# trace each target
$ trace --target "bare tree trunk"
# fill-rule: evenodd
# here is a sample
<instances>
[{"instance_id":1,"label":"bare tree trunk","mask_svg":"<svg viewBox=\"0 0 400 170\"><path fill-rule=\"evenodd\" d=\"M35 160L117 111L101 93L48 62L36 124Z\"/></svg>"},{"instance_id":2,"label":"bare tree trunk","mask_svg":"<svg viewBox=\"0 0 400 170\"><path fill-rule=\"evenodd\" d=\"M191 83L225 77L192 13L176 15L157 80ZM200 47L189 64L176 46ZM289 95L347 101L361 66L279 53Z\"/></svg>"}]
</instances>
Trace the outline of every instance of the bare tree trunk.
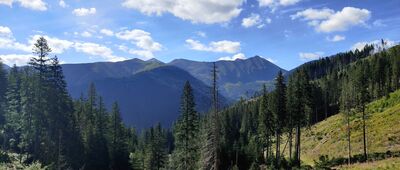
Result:
<instances>
[{"instance_id":1,"label":"bare tree trunk","mask_svg":"<svg viewBox=\"0 0 400 170\"><path fill-rule=\"evenodd\" d=\"M363 124L363 142L364 158L367 160L368 159L367 154L366 137L366 130L365 115L365 107L363 104L362 108L362 112Z\"/></svg>"},{"instance_id":2,"label":"bare tree trunk","mask_svg":"<svg viewBox=\"0 0 400 170\"><path fill-rule=\"evenodd\" d=\"M276 132L275 130L276 136L276 164L279 168L280 160L280 138L279 131L278 129L280 128L277 128Z\"/></svg>"},{"instance_id":3,"label":"bare tree trunk","mask_svg":"<svg viewBox=\"0 0 400 170\"><path fill-rule=\"evenodd\" d=\"M350 116L348 111L347 116L347 124L348 140L348 165L352 164L351 163L351 138L350 123L350 118L349 118Z\"/></svg>"},{"instance_id":4,"label":"bare tree trunk","mask_svg":"<svg viewBox=\"0 0 400 170\"><path fill-rule=\"evenodd\" d=\"M292 128L290 128L289 135L289 159L292 159L292 137L293 139L292 134Z\"/></svg>"}]
</instances>

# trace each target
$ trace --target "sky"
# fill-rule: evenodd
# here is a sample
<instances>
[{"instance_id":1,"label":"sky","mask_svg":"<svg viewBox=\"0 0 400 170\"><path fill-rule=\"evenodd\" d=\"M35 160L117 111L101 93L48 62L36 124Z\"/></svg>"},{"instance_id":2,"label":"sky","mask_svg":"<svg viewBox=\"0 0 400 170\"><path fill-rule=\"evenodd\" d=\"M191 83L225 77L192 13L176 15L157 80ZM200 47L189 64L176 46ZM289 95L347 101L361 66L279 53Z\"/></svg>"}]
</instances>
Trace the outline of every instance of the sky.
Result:
<instances>
[{"instance_id":1,"label":"sky","mask_svg":"<svg viewBox=\"0 0 400 170\"><path fill-rule=\"evenodd\" d=\"M63 63L84 63L104 61L120 61L135 58L146 60L154 58L164 62L169 62L175 59L182 58L198 61L232 60L249 58L258 55L289 71L305 62L338 53L361 48L368 43L375 43L384 38L390 46L400 42L400 0L389 1L363 0L338 0L332 1L310 0L0 0L0 59L8 65L25 65L32 55L32 46L40 36L44 36L52 49L51 55L57 55Z\"/></svg>"}]
</instances>

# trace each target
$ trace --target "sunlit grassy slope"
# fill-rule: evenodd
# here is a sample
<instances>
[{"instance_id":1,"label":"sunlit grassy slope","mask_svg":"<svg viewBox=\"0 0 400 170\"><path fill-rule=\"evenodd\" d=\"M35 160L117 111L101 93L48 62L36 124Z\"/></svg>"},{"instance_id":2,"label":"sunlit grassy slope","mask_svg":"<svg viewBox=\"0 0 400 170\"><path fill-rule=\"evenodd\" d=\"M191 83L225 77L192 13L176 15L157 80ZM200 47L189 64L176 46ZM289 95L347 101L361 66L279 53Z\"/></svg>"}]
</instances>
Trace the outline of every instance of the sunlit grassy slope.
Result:
<instances>
[{"instance_id":1,"label":"sunlit grassy slope","mask_svg":"<svg viewBox=\"0 0 400 170\"><path fill-rule=\"evenodd\" d=\"M345 165L346 166L337 167L335 168L346 170L395 170L399 169L400 165L400 158L390 158L388 159L365 163L361 163L353 164L349 166Z\"/></svg>"},{"instance_id":2,"label":"sunlit grassy slope","mask_svg":"<svg viewBox=\"0 0 400 170\"><path fill-rule=\"evenodd\" d=\"M400 90L390 94L390 97L385 97L379 100L373 102L368 105L367 136L368 153L378 152L395 151L400 151ZM314 164L314 160L318 160L320 155L329 155L329 158L338 157L347 157L348 150L347 148L345 115L341 114L337 114L315 125L308 129L303 129L302 135L301 151L302 161L307 164L312 165ZM351 121L351 135L352 155L361 154L363 149L362 136L362 126L361 113L352 114Z\"/></svg>"}]
</instances>

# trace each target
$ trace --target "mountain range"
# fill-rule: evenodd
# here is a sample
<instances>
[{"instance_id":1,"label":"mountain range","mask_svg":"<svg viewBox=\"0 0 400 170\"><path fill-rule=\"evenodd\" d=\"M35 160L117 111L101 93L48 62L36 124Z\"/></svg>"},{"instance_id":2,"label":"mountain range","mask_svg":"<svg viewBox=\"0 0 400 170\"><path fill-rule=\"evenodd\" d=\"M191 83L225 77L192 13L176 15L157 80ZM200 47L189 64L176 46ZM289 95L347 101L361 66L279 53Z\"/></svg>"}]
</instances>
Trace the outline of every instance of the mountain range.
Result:
<instances>
[{"instance_id":1,"label":"mountain range","mask_svg":"<svg viewBox=\"0 0 400 170\"><path fill-rule=\"evenodd\" d=\"M173 122L179 116L180 99L183 86L186 81L190 82L194 91L196 103L196 109L203 113L209 110L211 102L210 97L211 71L213 62L201 62L182 59L178 59L174 60L169 63L164 63L155 59L146 60L134 59L118 62L103 62L76 64L63 64L62 66L67 84L68 91L75 100L82 96L86 96L90 84L94 82L98 95L102 96L107 107L110 108L113 102L118 102L120 106L124 122L128 125L136 126L139 129L149 127L159 122L166 126L171 126ZM232 61L216 61L221 108L243 97L247 97L260 90L263 84L268 84L271 88L273 79L279 70L287 74L287 71L279 67L267 60L258 56L246 59L239 59Z\"/></svg>"}]
</instances>

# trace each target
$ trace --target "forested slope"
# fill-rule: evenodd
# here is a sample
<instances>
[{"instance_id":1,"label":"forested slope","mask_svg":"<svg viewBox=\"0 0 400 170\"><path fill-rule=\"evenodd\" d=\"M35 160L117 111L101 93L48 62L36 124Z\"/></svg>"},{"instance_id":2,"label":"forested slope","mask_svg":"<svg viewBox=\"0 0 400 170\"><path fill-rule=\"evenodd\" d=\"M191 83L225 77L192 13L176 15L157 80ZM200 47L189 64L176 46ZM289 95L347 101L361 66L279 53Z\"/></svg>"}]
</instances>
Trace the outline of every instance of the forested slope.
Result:
<instances>
[{"instance_id":1,"label":"forested slope","mask_svg":"<svg viewBox=\"0 0 400 170\"><path fill-rule=\"evenodd\" d=\"M400 151L400 130L398 126L400 122L400 90L392 93L387 97L383 97L382 99L369 103L367 107L367 148L369 153L376 153L374 152L384 153L388 151ZM302 144L302 160L308 164L314 164L314 160L318 160L321 155L329 155L330 158L346 157L348 152L347 145L347 128L344 114L342 113L333 116L310 127L309 129L305 128L303 135L301 136ZM351 135L352 153L353 155L362 154L362 124L361 113L358 112L351 115L350 121Z\"/></svg>"}]
</instances>

